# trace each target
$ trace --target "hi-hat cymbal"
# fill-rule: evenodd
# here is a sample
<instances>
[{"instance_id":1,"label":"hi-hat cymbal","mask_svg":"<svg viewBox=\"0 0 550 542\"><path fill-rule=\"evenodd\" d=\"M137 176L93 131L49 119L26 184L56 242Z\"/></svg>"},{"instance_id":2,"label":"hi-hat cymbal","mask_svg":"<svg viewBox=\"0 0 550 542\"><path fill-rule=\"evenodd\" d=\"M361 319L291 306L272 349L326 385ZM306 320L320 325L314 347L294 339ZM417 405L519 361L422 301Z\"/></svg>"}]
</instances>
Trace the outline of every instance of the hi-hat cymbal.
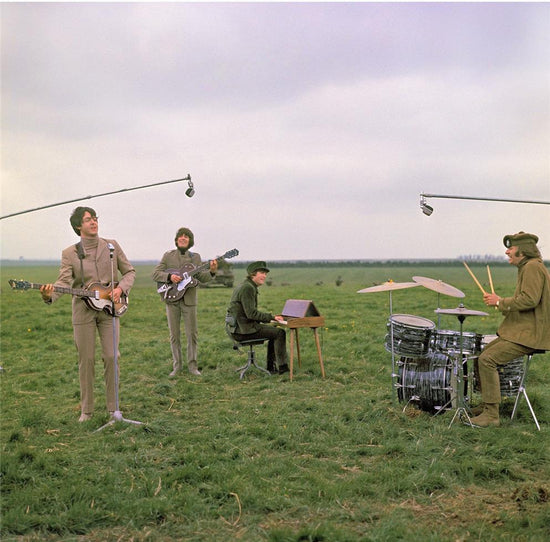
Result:
<instances>
[{"instance_id":1,"label":"hi-hat cymbal","mask_svg":"<svg viewBox=\"0 0 550 542\"><path fill-rule=\"evenodd\" d=\"M454 297L462 298L466 296L463 292L452 286L439 280L433 279L427 277L417 276L412 276L413 280L427 288L442 294L448 295Z\"/></svg>"},{"instance_id":2,"label":"hi-hat cymbal","mask_svg":"<svg viewBox=\"0 0 550 542\"><path fill-rule=\"evenodd\" d=\"M465 316L486 316L489 314L485 312L467 309L462 305L459 305L459 307L452 309L442 309L438 308L433 312L440 314L444 314L460 316L460 315Z\"/></svg>"},{"instance_id":3,"label":"hi-hat cymbal","mask_svg":"<svg viewBox=\"0 0 550 542\"><path fill-rule=\"evenodd\" d=\"M419 283L413 282L409 282L401 283L390 281L385 282L385 283L362 289L356 293L365 293L386 291L390 291L394 290L410 288L414 287L419 286Z\"/></svg>"}]
</instances>

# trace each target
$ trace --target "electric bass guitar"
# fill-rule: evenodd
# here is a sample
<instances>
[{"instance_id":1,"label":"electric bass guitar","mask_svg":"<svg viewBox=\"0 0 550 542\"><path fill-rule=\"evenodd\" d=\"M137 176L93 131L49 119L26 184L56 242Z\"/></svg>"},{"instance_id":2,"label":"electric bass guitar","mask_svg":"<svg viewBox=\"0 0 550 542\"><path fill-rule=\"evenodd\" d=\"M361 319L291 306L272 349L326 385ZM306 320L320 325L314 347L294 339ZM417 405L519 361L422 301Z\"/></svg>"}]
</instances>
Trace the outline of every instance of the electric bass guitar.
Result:
<instances>
[{"instance_id":1,"label":"electric bass guitar","mask_svg":"<svg viewBox=\"0 0 550 542\"><path fill-rule=\"evenodd\" d=\"M91 283L86 288L78 289L54 286L54 291L59 293L70 294L82 298L89 308L98 311L104 311L109 315L118 317L123 315L128 310L128 295L122 294L119 302L113 304L110 298L111 286L98 283ZM33 283L26 281L10 279L9 283L13 290L17 290L40 289L44 284Z\"/></svg>"},{"instance_id":2,"label":"electric bass guitar","mask_svg":"<svg viewBox=\"0 0 550 542\"><path fill-rule=\"evenodd\" d=\"M162 300L168 303L175 303L181 299L189 288L197 286L199 282L194 276L199 273L207 270L210 266L210 262L207 262L197 267L192 264L187 264L178 269L166 269L169 276L174 274L179 276L183 279L178 283L166 282L157 282L157 290ZM232 249L214 260L233 258L239 254L238 249Z\"/></svg>"}]
</instances>

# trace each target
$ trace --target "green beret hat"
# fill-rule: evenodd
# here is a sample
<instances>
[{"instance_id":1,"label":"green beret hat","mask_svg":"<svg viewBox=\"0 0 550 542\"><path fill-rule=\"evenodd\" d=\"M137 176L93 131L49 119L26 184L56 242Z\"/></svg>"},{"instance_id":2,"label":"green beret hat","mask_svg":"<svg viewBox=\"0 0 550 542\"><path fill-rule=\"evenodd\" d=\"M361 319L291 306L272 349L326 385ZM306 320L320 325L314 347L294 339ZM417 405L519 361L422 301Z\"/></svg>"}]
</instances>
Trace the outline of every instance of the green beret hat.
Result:
<instances>
[{"instance_id":1,"label":"green beret hat","mask_svg":"<svg viewBox=\"0 0 550 542\"><path fill-rule=\"evenodd\" d=\"M265 261L255 261L248 265L247 270L247 275L251 275L255 272L261 270L265 270L266 272L270 272Z\"/></svg>"},{"instance_id":2,"label":"green beret hat","mask_svg":"<svg viewBox=\"0 0 550 542\"><path fill-rule=\"evenodd\" d=\"M512 246L522 246L530 244L536 244L539 239L536 235L520 231L519 233L507 235L503 238L503 242L506 247L509 248Z\"/></svg>"}]
</instances>

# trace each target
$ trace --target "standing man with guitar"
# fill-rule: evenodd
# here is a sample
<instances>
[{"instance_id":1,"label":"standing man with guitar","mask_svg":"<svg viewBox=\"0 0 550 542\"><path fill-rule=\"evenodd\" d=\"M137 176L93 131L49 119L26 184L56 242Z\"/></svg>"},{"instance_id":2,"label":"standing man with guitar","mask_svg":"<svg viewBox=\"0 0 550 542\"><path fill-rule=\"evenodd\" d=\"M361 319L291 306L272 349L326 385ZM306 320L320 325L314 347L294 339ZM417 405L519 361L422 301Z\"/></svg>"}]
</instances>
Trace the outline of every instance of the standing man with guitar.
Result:
<instances>
[{"instance_id":1,"label":"standing man with guitar","mask_svg":"<svg viewBox=\"0 0 550 542\"><path fill-rule=\"evenodd\" d=\"M152 279L157 282L159 286L158 291L166 304L166 311L169 330L173 365L173 369L169 376L173 377L182 371L182 354L180 325L183 317L184 330L187 337L187 359L189 372L194 375L200 375L197 362L198 329L197 320L197 282L208 282L214 277L218 267L217 259L209 262L209 271L196 272L201 265L201 258L199 254L189 251L194 245L194 235L190 229L183 227L176 232L175 241L176 249L165 252L161 260L152 273Z\"/></svg>"},{"instance_id":2,"label":"standing man with guitar","mask_svg":"<svg viewBox=\"0 0 550 542\"><path fill-rule=\"evenodd\" d=\"M111 415L115 412L117 394L115 372L115 348L118 349L119 321L115 320L117 345L114 344L113 321L113 311L117 312L116 306L121 306L125 309L125 301L135 279L135 270L116 241L98 237L98 218L95 211L89 207L76 207L70 218L70 222L76 234L80 236L80 242L63 250L59 274L55 283L40 286L42 297L46 303L50 304L60 297L65 289L76 288L91 289L91 285L96 285L97 298L73 296L72 303L72 321L74 332L74 337L79 359L79 371L81 402L81 410L80 423L89 420L94 411L95 352L96 330L100 338L103 359L107 409ZM107 302L102 306L101 297L106 298ZM119 272L122 278L117 283ZM116 283L111 285L112 276Z\"/></svg>"}]
</instances>

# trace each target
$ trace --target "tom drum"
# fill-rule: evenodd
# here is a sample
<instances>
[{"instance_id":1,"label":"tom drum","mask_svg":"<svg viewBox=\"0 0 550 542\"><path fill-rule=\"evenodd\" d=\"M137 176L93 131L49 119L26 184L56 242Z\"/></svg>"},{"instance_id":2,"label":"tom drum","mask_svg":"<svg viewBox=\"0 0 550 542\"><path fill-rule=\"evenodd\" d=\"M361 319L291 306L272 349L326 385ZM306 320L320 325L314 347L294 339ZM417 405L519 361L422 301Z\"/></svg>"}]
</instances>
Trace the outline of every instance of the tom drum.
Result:
<instances>
[{"instance_id":1,"label":"tom drum","mask_svg":"<svg viewBox=\"0 0 550 542\"><path fill-rule=\"evenodd\" d=\"M385 339L385 347L387 351L393 352L401 356L420 357L424 356L429 353L432 330L436 328L434 322L428 319L416 316L405 314L396 314L390 316L387 325L387 333Z\"/></svg>"},{"instance_id":2,"label":"tom drum","mask_svg":"<svg viewBox=\"0 0 550 542\"><path fill-rule=\"evenodd\" d=\"M460 331L448 330L437 330L433 336L433 349L440 352L449 353L460 353L462 344L462 354L477 355L481 352L482 340L482 335L470 332L462 332L462 342Z\"/></svg>"}]
</instances>

